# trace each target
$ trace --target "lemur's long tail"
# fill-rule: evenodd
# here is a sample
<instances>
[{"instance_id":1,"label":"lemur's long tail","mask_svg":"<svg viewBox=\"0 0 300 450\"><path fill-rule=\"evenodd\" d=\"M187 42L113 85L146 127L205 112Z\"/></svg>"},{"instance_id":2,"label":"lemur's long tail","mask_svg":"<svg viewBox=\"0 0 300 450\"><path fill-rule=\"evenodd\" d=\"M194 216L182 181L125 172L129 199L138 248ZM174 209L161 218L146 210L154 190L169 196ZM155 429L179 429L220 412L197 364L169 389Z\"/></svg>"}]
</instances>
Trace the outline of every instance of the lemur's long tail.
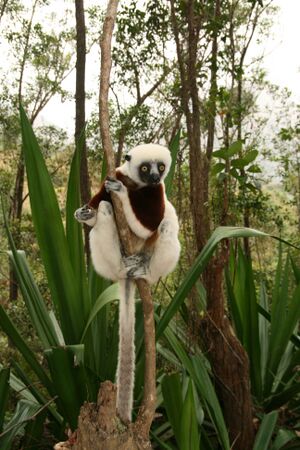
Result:
<instances>
[{"instance_id":1,"label":"lemur's long tail","mask_svg":"<svg viewBox=\"0 0 300 450\"><path fill-rule=\"evenodd\" d=\"M120 297L119 318L119 349L117 375L117 410L120 417L125 423L131 421L133 399L135 355L135 345L134 341L135 335L135 282L129 279L119 280Z\"/></svg>"}]
</instances>

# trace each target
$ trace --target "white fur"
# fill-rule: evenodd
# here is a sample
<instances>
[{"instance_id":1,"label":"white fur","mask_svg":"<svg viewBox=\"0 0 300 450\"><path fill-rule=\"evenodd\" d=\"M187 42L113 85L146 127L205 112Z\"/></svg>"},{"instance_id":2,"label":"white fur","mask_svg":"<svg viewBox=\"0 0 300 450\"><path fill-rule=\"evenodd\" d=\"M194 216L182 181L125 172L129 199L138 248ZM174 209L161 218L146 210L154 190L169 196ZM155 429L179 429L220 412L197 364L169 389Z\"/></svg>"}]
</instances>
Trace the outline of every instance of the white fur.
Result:
<instances>
[{"instance_id":1,"label":"white fur","mask_svg":"<svg viewBox=\"0 0 300 450\"><path fill-rule=\"evenodd\" d=\"M131 149L128 153L131 157L131 161L126 161L119 169L124 174L128 176L137 183L142 186L146 184L140 181L138 169L141 164L145 162L163 162L165 165L165 170L161 178L162 182L167 174L170 168L171 164L171 156L169 151L167 148L157 144L142 144Z\"/></svg>"},{"instance_id":2,"label":"white fur","mask_svg":"<svg viewBox=\"0 0 300 450\"><path fill-rule=\"evenodd\" d=\"M96 223L90 234L91 257L96 271L106 278L113 280L119 280L120 284L119 346L117 377L118 392L117 399L117 408L120 418L126 422L131 420L134 378L134 360L135 356L134 341L134 283L125 279L127 271L122 258L119 239L111 204L102 200L99 205ZM144 278L150 283L155 283L161 276L165 276L175 268L180 254L180 246L178 238L178 219L174 208L167 199L164 192L165 202L165 210L164 217L158 229L158 238L151 250L150 259ZM138 167L144 162L163 162L166 168L163 178L167 175L171 162L171 157L169 151L160 145L147 144L136 147L129 152L132 158L117 169L141 186L145 185L138 178ZM135 251L143 251L143 244L146 239L151 236L152 232L143 226L136 217L130 203L126 186L116 193L121 200L128 225L141 240L137 245Z\"/></svg>"}]
</instances>

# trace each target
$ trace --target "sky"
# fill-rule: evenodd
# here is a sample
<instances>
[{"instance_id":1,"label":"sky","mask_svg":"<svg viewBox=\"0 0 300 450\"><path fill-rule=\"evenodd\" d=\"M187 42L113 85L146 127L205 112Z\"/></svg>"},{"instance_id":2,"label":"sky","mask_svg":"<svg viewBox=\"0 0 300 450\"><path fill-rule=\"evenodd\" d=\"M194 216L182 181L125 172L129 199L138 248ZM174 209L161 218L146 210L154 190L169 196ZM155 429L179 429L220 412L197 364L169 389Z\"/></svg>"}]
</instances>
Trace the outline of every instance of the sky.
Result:
<instances>
[{"instance_id":1,"label":"sky","mask_svg":"<svg viewBox=\"0 0 300 450\"><path fill-rule=\"evenodd\" d=\"M276 0L272 3L280 8L269 38L258 48L255 44L251 50L252 54L257 51L264 51L265 54L264 65L267 71L268 80L282 87L288 87L292 92L295 100L300 101L300 54L299 50L300 36L300 28L299 24L300 14L300 0Z\"/></svg>"},{"instance_id":2,"label":"sky","mask_svg":"<svg viewBox=\"0 0 300 450\"><path fill-rule=\"evenodd\" d=\"M300 0L273 0L273 4L279 7L278 12L268 38L258 45L254 40L249 50L249 58L264 54L265 56L263 65L267 72L267 77L269 81L282 87L288 87L292 92L292 99L296 102L300 103L300 54L299 50L300 38L300 28L299 24L300 16ZM73 102L60 103L58 98L54 98L44 110L39 121L41 123L53 123L63 128L67 129L70 134L73 134L75 107ZM95 48L91 55L88 56L87 65L87 90L92 89L94 90L98 83L97 79L99 71L98 49ZM66 82L66 86L72 88L75 84L75 74L73 73ZM93 106L87 101L87 120Z\"/></svg>"}]
</instances>

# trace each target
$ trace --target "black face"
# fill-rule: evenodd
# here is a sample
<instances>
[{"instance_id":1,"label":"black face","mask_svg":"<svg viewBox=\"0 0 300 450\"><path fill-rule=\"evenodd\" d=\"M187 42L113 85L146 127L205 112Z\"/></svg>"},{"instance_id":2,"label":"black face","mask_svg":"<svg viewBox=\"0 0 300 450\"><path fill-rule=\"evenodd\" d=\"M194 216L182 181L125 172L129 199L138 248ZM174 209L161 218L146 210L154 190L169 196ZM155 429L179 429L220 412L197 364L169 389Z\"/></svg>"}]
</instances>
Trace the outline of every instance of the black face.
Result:
<instances>
[{"instance_id":1,"label":"black face","mask_svg":"<svg viewBox=\"0 0 300 450\"><path fill-rule=\"evenodd\" d=\"M142 182L151 185L159 184L161 180L161 178L165 171L165 164L162 162L144 162L146 163L142 163L139 167L139 175Z\"/></svg>"}]
</instances>

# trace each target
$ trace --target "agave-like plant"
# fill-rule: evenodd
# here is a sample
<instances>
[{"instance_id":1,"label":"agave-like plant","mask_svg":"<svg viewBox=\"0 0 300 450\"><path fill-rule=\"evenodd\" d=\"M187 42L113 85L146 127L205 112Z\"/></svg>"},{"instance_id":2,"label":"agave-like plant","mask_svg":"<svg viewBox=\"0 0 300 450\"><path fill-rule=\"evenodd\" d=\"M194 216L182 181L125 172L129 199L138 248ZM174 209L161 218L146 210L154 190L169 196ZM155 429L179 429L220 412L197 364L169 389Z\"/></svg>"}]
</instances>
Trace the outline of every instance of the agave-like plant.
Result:
<instances>
[{"instance_id":1,"label":"agave-like plant","mask_svg":"<svg viewBox=\"0 0 300 450\"><path fill-rule=\"evenodd\" d=\"M81 226L73 219L73 212L80 206L79 173L81 150L80 141L76 147L70 170L66 204L66 222L64 226L53 186L37 141L25 113L21 107L21 123L24 154L33 222L51 295L52 309L48 309L35 281L23 251L16 248L6 220L5 227L10 249L10 256L30 319L42 346L44 359L43 363L26 342L2 306L0 304L0 326L20 353L31 369L30 376L15 362L10 369L0 367L0 450L10 449L15 436L23 435L22 448L34 448L34 442L40 443L44 424L58 440L62 439L66 425L75 430L80 407L85 400L95 401L100 381L114 378L117 359L118 317L115 302L118 298L118 286L109 283L97 275L90 266L88 271L85 265ZM179 325L174 326L173 317L183 304L188 294L199 277L222 239L249 236L267 236L262 232L242 228L220 227L214 232L201 253L184 278L167 308L156 307L157 337L157 350L167 363L171 363L179 374L168 375L162 370L158 371L158 408L162 415L153 425L151 433L159 448L188 450L221 448L229 450L230 446L227 430L212 381L208 362L197 348L193 357L188 353ZM143 334L141 305L138 301L136 327L136 377L135 400L137 405L142 398L143 372ZM11 419L4 421L9 389L18 393L19 401ZM175 157L179 147L179 132L170 146ZM172 185L173 166L170 176L165 185L169 191ZM275 423L273 415L265 418L262 424Z\"/></svg>"},{"instance_id":2,"label":"agave-like plant","mask_svg":"<svg viewBox=\"0 0 300 450\"><path fill-rule=\"evenodd\" d=\"M10 249L9 253L29 316L43 350L44 361L34 353L10 318L2 305L0 305L0 327L17 349L31 369L29 376L17 363L13 363L11 370L1 367L0 378L0 450L9 449L16 435L22 435L25 448L33 440L40 442L44 422L57 439L61 439L67 426L75 430L80 407L85 400L95 401L100 381L107 379L113 380L117 363L118 317L115 302L118 298L117 286L102 279L92 269L86 270L81 227L73 218L73 212L80 206L79 175L81 143L77 145L71 165L68 184L66 206L66 222L64 226L54 188L36 138L25 113L21 107L21 122L23 145L33 223L43 262L51 296L52 308L49 310L32 274L24 252L16 248L3 210L4 224ZM142 309L138 303L137 311L136 344L137 349L136 376L136 402L141 399L142 388L143 350ZM9 389L14 390L20 399L11 420L4 420ZM180 344L167 325L162 335L171 341L170 349L179 351ZM179 132L170 147L175 161L179 145ZM226 434L224 421L220 411L220 423L215 426ZM171 190L172 178L168 178L166 184L167 189ZM189 359L182 348L179 358Z\"/></svg>"}]
</instances>

